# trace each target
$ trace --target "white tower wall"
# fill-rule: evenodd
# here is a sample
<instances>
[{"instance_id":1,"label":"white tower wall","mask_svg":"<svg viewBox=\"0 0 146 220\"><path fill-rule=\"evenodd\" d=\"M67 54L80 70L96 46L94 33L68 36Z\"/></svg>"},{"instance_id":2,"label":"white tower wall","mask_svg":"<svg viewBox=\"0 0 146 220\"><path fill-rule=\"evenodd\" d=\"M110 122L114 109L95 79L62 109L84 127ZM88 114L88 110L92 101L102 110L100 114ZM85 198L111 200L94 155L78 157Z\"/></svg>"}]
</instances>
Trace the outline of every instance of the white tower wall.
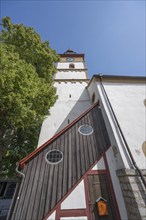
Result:
<instances>
[{"instance_id":1,"label":"white tower wall","mask_svg":"<svg viewBox=\"0 0 146 220\"><path fill-rule=\"evenodd\" d=\"M55 104L50 110L50 114L43 122L40 134L38 145L38 147L40 146L65 127L91 106L88 93L86 88L88 84L87 73L85 66L83 55L78 55L74 54L68 54L64 56L64 55L61 55L61 60L57 65L57 73L55 74L54 85L57 89L57 92L58 98ZM74 61L75 62L66 62L67 57L73 57ZM70 68L69 64L74 64L74 69Z\"/></svg>"},{"instance_id":2,"label":"white tower wall","mask_svg":"<svg viewBox=\"0 0 146 220\"><path fill-rule=\"evenodd\" d=\"M87 109L89 108L91 104L90 103L89 96L86 89L87 83L88 82L81 82L83 83L78 82L74 82L74 83L70 82L66 83L64 82L60 82L62 83L55 82L55 87L57 88L57 92L58 98L55 104L50 110L50 116L47 117L44 121L41 130L38 146L40 146L48 140L56 133L63 129L65 127L75 119L82 113Z\"/></svg>"},{"instance_id":3,"label":"white tower wall","mask_svg":"<svg viewBox=\"0 0 146 220\"><path fill-rule=\"evenodd\" d=\"M58 71L56 75L55 79L86 79L86 75L85 71L73 71L69 70L66 72L62 71Z\"/></svg>"},{"instance_id":4,"label":"white tower wall","mask_svg":"<svg viewBox=\"0 0 146 220\"><path fill-rule=\"evenodd\" d=\"M82 62L60 62L59 64L58 62L57 69L69 69L69 65L72 64L74 64L76 70L77 69L84 69L84 63Z\"/></svg>"}]
</instances>

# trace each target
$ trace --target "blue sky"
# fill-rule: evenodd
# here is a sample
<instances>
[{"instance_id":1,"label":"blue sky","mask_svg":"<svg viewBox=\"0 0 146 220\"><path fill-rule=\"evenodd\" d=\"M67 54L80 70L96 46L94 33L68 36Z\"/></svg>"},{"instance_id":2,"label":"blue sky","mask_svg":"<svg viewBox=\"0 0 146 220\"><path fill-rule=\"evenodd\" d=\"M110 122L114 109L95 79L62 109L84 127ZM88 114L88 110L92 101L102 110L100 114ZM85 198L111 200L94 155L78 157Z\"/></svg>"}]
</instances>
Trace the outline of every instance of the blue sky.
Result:
<instances>
[{"instance_id":1,"label":"blue sky","mask_svg":"<svg viewBox=\"0 0 146 220\"><path fill-rule=\"evenodd\" d=\"M110 75L135 75L144 76L146 71L145 61L146 49L145 34L146 36L146 25L145 21L146 15L146 2L142 0L128 1L112 1L108 0L98 1L99 0L94 1L90 0L86 1L69 1L71 0L62 1L24 0L26 1L1 0L1 18L5 16L11 17L13 23L23 23L24 25L33 27L41 36L42 40L49 40L51 47L57 51L57 53L64 53L69 48L70 48L79 53L84 53L90 79L94 73L95 74L100 73Z\"/></svg>"}]
</instances>

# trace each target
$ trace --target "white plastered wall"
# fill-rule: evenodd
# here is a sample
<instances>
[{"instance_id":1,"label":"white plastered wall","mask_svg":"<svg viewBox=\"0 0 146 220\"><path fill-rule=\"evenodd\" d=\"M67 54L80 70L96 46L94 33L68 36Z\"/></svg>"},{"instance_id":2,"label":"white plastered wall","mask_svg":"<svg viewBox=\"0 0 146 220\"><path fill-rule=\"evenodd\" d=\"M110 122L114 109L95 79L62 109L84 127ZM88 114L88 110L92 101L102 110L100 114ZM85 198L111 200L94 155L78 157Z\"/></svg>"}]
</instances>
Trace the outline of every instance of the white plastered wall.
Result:
<instances>
[{"instance_id":1,"label":"white plastered wall","mask_svg":"<svg viewBox=\"0 0 146 220\"><path fill-rule=\"evenodd\" d=\"M91 82L90 80L90 84L87 89L89 94L90 100L92 103L92 98L94 93L95 95L95 102L91 104L93 104L97 102L99 100L99 96L97 92L97 86L95 80L94 82L94 78Z\"/></svg>"},{"instance_id":2,"label":"white plastered wall","mask_svg":"<svg viewBox=\"0 0 146 220\"><path fill-rule=\"evenodd\" d=\"M115 158L117 165L117 169L121 169L121 168L125 167L129 168L129 160L127 163L127 158L125 157L125 153L122 146L118 136L117 133L116 127L114 123L108 108L107 105L105 98L101 89L100 83L97 82L93 79L88 88L87 88L91 101L92 99L93 93L95 93L95 102L99 101L99 103L104 119L107 129L111 143L111 146L113 146L112 150L113 149L115 153ZM117 148L118 145L118 150Z\"/></svg>"},{"instance_id":3,"label":"white plastered wall","mask_svg":"<svg viewBox=\"0 0 146 220\"><path fill-rule=\"evenodd\" d=\"M56 213L56 211L55 211L46 219L49 220L57 220L55 219Z\"/></svg>"},{"instance_id":4,"label":"white plastered wall","mask_svg":"<svg viewBox=\"0 0 146 220\"><path fill-rule=\"evenodd\" d=\"M58 69L69 69L69 64L74 64L75 65L75 69L84 69L84 63L82 62L63 62L61 63L62 62L58 63L57 68Z\"/></svg>"},{"instance_id":5,"label":"white plastered wall","mask_svg":"<svg viewBox=\"0 0 146 220\"><path fill-rule=\"evenodd\" d=\"M55 77L55 79L86 79L86 75L85 71L65 71L67 72L63 71L58 71Z\"/></svg>"},{"instance_id":6,"label":"white plastered wall","mask_svg":"<svg viewBox=\"0 0 146 220\"><path fill-rule=\"evenodd\" d=\"M107 93L112 106L124 135L127 141L128 145L137 164L140 169L145 169L145 158L144 154L142 150L142 145L145 140L146 142L146 125L145 127L146 121L146 108L144 104L144 100L146 97L146 85L138 84L112 84L104 83L104 86Z\"/></svg>"},{"instance_id":7,"label":"white plastered wall","mask_svg":"<svg viewBox=\"0 0 146 220\"><path fill-rule=\"evenodd\" d=\"M69 195L62 203L61 205L61 209L86 209L85 191L84 185L84 181L82 180L76 187Z\"/></svg>"},{"instance_id":8,"label":"white plastered wall","mask_svg":"<svg viewBox=\"0 0 146 220\"><path fill-rule=\"evenodd\" d=\"M51 138L55 133L60 131L75 119L81 115L84 112L91 106L88 93L86 89L87 83L85 82L79 83L81 82L70 82L64 83L66 82L60 82L62 83L55 82L54 86L57 88L57 92L58 98L55 104L50 110L50 114L43 122L40 134L38 145L38 147L40 146Z\"/></svg>"},{"instance_id":9,"label":"white plastered wall","mask_svg":"<svg viewBox=\"0 0 146 220\"><path fill-rule=\"evenodd\" d=\"M104 170L105 168L105 164L103 158L103 156L98 162L92 169L93 170Z\"/></svg>"}]
</instances>

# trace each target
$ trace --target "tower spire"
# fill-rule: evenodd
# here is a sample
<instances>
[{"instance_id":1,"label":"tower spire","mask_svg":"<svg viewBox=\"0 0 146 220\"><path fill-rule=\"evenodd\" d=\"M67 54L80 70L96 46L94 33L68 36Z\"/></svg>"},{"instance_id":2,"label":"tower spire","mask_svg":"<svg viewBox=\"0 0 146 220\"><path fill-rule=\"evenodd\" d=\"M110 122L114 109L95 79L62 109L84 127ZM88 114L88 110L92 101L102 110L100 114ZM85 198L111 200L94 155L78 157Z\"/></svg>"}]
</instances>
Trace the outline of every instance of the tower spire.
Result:
<instances>
[{"instance_id":1,"label":"tower spire","mask_svg":"<svg viewBox=\"0 0 146 220\"><path fill-rule=\"evenodd\" d=\"M63 53L66 54L76 54L75 50L74 52L70 47L68 50Z\"/></svg>"}]
</instances>

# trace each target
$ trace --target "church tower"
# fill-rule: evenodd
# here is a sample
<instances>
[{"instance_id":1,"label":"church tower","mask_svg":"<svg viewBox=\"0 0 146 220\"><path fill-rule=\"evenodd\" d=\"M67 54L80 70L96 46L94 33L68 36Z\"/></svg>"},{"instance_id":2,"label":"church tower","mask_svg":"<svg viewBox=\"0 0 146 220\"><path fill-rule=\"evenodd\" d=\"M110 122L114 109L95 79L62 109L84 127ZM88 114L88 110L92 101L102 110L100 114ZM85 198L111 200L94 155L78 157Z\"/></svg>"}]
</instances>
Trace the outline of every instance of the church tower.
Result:
<instances>
[{"instance_id":1,"label":"church tower","mask_svg":"<svg viewBox=\"0 0 146 220\"><path fill-rule=\"evenodd\" d=\"M40 146L53 136L53 135L61 130L65 127L85 111L91 106L88 93L86 88L88 84L89 80L84 57L84 54L79 54L70 49L69 49L64 53L60 55L60 61L57 65L57 72L54 77L54 85L57 89L58 98L54 106L50 110L50 116L47 117L43 123L41 130L40 136L39 138L38 147Z\"/></svg>"},{"instance_id":2,"label":"church tower","mask_svg":"<svg viewBox=\"0 0 146 220\"><path fill-rule=\"evenodd\" d=\"M22 177L16 188L17 188L11 208L8 216L8 220L40 219L45 220L68 220L72 219L81 220L97 220L104 219L109 220L130 219L134 220L141 219L145 219L145 202L144 197L146 182L145 158L146 154L145 127L145 109L146 105L145 92L146 77L101 75L94 75L89 83L84 57L84 54L77 54L69 48L64 54L60 54L60 61L57 65L57 72L54 77L54 86L56 87L58 98L55 104L50 110L50 114L43 123L41 130L39 141L38 148L24 158L18 163L17 172Z\"/></svg>"}]
</instances>

